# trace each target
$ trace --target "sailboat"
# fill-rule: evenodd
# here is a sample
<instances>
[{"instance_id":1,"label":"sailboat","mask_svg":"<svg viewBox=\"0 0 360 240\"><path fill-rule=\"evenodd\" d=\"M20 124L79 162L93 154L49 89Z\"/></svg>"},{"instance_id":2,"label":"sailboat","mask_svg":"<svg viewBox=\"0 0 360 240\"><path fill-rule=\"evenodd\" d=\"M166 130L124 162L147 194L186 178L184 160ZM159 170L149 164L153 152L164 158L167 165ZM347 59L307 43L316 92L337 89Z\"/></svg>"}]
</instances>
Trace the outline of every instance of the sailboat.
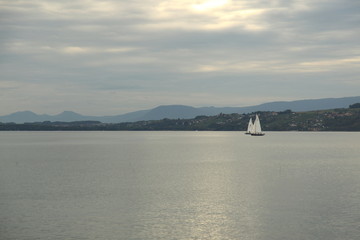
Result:
<instances>
[{"instance_id":1,"label":"sailboat","mask_svg":"<svg viewBox=\"0 0 360 240\"><path fill-rule=\"evenodd\" d=\"M261 127L260 121L258 115L256 115L256 117L255 121L253 125L253 127L251 131L251 136L263 136L266 134L262 132Z\"/></svg>"},{"instance_id":2,"label":"sailboat","mask_svg":"<svg viewBox=\"0 0 360 240\"><path fill-rule=\"evenodd\" d=\"M254 126L251 117L248 124L247 132L246 130L245 134L251 134L253 127Z\"/></svg>"}]
</instances>

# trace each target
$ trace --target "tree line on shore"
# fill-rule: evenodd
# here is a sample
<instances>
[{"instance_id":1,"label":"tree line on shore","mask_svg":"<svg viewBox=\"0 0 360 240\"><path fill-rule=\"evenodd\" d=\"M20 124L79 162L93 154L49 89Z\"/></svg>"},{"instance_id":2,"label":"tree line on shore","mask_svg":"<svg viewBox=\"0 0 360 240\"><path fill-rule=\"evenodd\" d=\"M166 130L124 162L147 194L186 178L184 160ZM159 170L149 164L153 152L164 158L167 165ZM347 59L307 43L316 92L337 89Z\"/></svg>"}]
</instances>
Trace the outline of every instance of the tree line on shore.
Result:
<instances>
[{"instance_id":1,"label":"tree line on shore","mask_svg":"<svg viewBox=\"0 0 360 240\"><path fill-rule=\"evenodd\" d=\"M356 103L346 108L316 111L300 112L294 112L290 110L279 112L274 112L270 111L264 112L257 112L245 114L220 114L213 116L198 116L192 119L168 119L132 122L116 123L104 123L97 121L58 122L40 122L19 124L13 123L0 123L0 131L159 131L163 130L176 131L245 131L250 118L254 118L256 113L260 116L263 130L266 131L360 131L360 103Z\"/></svg>"}]
</instances>

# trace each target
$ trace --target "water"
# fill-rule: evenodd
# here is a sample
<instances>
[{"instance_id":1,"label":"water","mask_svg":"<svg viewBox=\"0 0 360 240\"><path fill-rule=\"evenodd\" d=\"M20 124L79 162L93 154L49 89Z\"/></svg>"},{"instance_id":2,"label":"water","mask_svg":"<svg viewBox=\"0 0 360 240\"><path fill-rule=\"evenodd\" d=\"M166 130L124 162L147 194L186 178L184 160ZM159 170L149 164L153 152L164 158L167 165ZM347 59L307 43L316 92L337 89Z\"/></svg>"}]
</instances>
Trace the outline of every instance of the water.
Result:
<instances>
[{"instance_id":1,"label":"water","mask_svg":"<svg viewBox=\"0 0 360 240\"><path fill-rule=\"evenodd\" d=\"M0 239L90 239L159 240L184 239L304 240L309 239L340 240L360 239L360 133L306 133L290 132L280 133L270 132L264 137L251 137L239 132L0 132Z\"/></svg>"}]
</instances>

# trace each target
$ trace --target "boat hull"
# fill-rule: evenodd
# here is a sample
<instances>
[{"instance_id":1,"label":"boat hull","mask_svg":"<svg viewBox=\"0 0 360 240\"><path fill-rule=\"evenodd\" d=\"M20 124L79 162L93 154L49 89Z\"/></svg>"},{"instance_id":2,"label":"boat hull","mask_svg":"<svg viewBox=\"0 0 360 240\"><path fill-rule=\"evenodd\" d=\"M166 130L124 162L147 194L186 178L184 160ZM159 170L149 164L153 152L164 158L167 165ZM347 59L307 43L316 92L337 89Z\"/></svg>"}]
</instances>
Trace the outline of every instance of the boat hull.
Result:
<instances>
[{"instance_id":1,"label":"boat hull","mask_svg":"<svg viewBox=\"0 0 360 240\"><path fill-rule=\"evenodd\" d=\"M263 136L266 134L264 133L251 133L251 136Z\"/></svg>"}]
</instances>

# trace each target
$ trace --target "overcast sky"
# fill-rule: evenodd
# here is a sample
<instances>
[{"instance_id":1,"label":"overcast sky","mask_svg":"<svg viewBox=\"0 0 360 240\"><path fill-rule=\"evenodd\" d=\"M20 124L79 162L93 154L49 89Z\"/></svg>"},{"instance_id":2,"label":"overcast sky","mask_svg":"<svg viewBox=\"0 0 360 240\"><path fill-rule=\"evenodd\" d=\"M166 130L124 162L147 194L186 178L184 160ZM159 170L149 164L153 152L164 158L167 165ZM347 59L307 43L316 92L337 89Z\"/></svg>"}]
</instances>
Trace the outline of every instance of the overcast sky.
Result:
<instances>
[{"instance_id":1,"label":"overcast sky","mask_svg":"<svg viewBox=\"0 0 360 240\"><path fill-rule=\"evenodd\" d=\"M0 0L0 116L22 110L31 110L37 113L56 114L68 109L85 115L113 115L155 107L159 105L178 104L196 106L248 106L271 101L334 97L360 96L360 0L354 0L166 0L133 0L129 1L101 0Z\"/></svg>"}]
</instances>

